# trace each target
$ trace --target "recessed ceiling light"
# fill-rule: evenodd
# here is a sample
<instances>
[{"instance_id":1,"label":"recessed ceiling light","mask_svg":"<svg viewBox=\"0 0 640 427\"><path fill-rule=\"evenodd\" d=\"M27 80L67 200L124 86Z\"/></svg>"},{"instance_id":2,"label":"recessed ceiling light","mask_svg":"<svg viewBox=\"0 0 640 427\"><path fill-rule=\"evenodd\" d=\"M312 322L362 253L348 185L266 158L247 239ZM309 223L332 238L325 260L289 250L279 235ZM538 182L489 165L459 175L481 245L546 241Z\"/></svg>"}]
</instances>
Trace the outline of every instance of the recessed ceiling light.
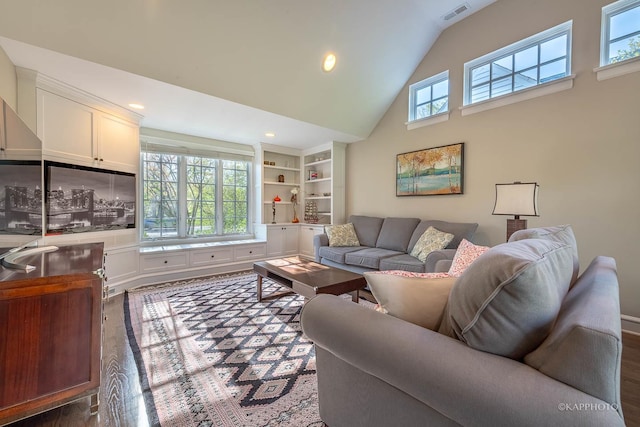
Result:
<instances>
[{"instance_id":1,"label":"recessed ceiling light","mask_svg":"<svg viewBox=\"0 0 640 427\"><path fill-rule=\"evenodd\" d=\"M266 131L265 136L271 138L275 137L275 133L271 132L267 132Z\"/></svg>"},{"instance_id":2,"label":"recessed ceiling light","mask_svg":"<svg viewBox=\"0 0 640 427\"><path fill-rule=\"evenodd\" d=\"M136 103L131 103L130 102L129 107L136 109L143 109L145 108L144 105Z\"/></svg>"},{"instance_id":3,"label":"recessed ceiling light","mask_svg":"<svg viewBox=\"0 0 640 427\"><path fill-rule=\"evenodd\" d=\"M323 60L322 67L323 71L328 72L332 71L335 67L337 59L335 54L331 53L327 53L324 58Z\"/></svg>"}]
</instances>

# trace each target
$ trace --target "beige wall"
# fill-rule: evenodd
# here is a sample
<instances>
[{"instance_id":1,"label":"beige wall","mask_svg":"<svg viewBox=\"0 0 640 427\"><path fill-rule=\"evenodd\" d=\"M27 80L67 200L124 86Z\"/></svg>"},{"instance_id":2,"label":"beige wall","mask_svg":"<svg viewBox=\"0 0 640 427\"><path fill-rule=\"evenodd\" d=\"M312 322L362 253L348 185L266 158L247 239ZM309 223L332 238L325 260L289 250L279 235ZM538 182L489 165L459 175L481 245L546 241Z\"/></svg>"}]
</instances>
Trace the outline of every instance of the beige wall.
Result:
<instances>
[{"instance_id":1,"label":"beige wall","mask_svg":"<svg viewBox=\"0 0 640 427\"><path fill-rule=\"evenodd\" d=\"M540 217L528 217L529 227L571 223L578 238L581 265L583 269L597 254L616 257L619 269L622 313L640 318L640 109L640 72L598 82L593 69L599 65L599 51L601 8L610 0L543 0L535 2L524 0L501 0L443 32L371 135L367 140L349 145L347 160L348 214L392 215L479 222L476 243L491 245L505 242L506 216L491 216L494 201L495 183L537 181L540 185ZM576 76L573 89L463 117L458 109L462 104L463 63L564 22L573 19L573 48L572 71ZM395 156L399 153L465 141L464 194L455 196L395 197ZM450 118L447 122L407 131L408 85L448 69L450 70Z\"/></svg>"},{"instance_id":2,"label":"beige wall","mask_svg":"<svg viewBox=\"0 0 640 427\"><path fill-rule=\"evenodd\" d=\"M17 81L15 67L2 48L0 46L0 97L6 101L12 108L15 112L17 109L17 91L16 93Z\"/></svg>"}]
</instances>

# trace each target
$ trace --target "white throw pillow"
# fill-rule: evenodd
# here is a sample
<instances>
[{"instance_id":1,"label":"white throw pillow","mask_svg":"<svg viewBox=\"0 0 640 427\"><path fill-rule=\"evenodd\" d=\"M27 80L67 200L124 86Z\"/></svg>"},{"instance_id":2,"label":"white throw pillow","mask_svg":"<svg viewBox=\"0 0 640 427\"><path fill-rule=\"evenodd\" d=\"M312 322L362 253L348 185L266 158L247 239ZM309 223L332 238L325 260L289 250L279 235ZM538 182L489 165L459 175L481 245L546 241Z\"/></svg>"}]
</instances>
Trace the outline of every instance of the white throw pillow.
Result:
<instances>
[{"instance_id":1,"label":"white throw pillow","mask_svg":"<svg viewBox=\"0 0 640 427\"><path fill-rule=\"evenodd\" d=\"M446 273L413 273L389 271L381 272L365 272L364 276L373 295L380 305L380 311L414 324L436 331L440 325L451 288L455 282L455 278L447 277Z\"/></svg>"}]
</instances>

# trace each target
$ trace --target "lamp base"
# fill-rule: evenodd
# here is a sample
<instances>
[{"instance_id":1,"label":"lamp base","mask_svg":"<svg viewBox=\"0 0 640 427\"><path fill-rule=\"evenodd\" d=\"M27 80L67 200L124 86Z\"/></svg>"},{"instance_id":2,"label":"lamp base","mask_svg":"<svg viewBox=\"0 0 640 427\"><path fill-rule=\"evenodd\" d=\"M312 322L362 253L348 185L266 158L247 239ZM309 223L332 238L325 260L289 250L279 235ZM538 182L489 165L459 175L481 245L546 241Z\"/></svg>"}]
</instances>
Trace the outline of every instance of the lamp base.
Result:
<instances>
[{"instance_id":1,"label":"lamp base","mask_svg":"<svg viewBox=\"0 0 640 427\"><path fill-rule=\"evenodd\" d=\"M507 219L507 231L506 235L507 241L508 241L512 234L517 231L519 230L526 229L527 227L527 220L525 219Z\"/></svg>"}]
</instances>

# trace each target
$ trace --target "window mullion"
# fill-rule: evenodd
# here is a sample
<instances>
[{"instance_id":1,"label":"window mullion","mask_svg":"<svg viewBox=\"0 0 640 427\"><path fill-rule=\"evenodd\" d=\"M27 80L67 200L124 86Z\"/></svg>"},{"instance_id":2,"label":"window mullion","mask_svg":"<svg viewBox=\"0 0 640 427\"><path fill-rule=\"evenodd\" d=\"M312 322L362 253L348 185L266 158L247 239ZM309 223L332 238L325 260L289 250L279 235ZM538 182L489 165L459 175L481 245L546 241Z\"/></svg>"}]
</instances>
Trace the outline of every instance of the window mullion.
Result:
<instances>
[{"instance_id":1,"label":"window mullion","mask_svg":"<svg viewBox=\"0 0 640 427\"><path fill-rule=\"evenodd\" d=\"M178 236L183 238L186 237L187 225L187 162L185 156L179 156L178 159Z\"/></svg>"},{"instance_id":2,"label":"window mullion","mask_svg":"<svg viewBox=\"0 0 640 427\"><path fill-rule=\"evenodd\" d=\"M216 224L215 230L216 234L223 235L224 231L223 202L223 187L223 161L217 158L216 163L215 186L215 226Z\"/></svg>"}]
</instances>

